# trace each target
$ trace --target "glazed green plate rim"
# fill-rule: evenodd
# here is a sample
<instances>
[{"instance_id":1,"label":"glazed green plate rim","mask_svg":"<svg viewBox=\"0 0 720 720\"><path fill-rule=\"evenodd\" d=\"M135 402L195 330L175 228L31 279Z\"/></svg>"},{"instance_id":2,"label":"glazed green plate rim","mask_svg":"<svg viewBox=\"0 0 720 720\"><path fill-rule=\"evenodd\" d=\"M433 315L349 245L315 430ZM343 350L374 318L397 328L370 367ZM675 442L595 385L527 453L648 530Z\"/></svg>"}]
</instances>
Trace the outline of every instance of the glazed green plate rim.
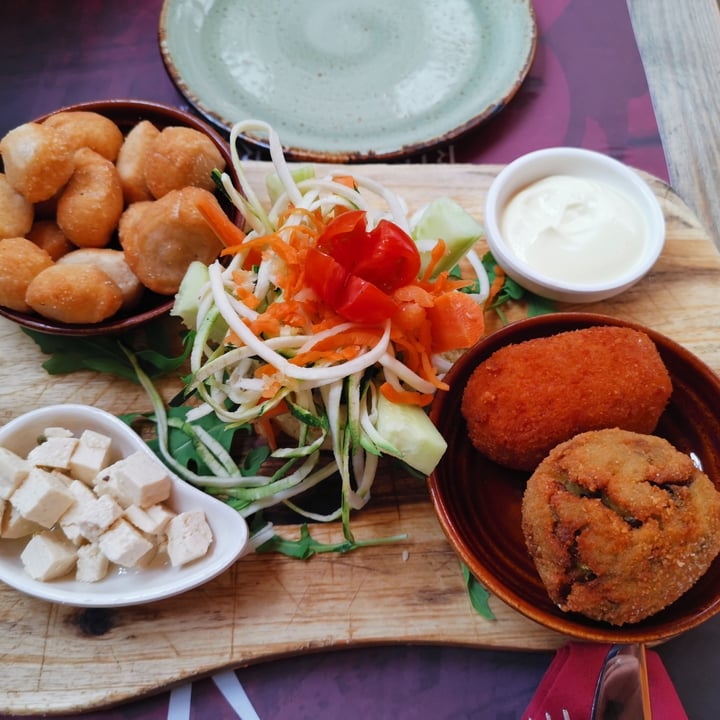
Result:
<instances>
[{"instance_id":1,"label":"glazed green plate rim","mask_svg":"<svg viewBox=\"0 0 720 720\"><path fill-rule=\"evenodd\" d=\"M161 56L170 77L186 100L211 122L228 132L236 122L252 119L267 122L277 131L289 159L341 163L403 158L448 143L500 113L514 97L531 69L537 43L537 21L531 0L498 3L493 0L398 0L393 4L378 0L322 2L318 0L275 0L269 3L256 0L207 0L200 6L195 0L163 0L158 34ZM266 137L250 133L240 136L251 145L267 149Z\"/></svg>"}]
</instances>

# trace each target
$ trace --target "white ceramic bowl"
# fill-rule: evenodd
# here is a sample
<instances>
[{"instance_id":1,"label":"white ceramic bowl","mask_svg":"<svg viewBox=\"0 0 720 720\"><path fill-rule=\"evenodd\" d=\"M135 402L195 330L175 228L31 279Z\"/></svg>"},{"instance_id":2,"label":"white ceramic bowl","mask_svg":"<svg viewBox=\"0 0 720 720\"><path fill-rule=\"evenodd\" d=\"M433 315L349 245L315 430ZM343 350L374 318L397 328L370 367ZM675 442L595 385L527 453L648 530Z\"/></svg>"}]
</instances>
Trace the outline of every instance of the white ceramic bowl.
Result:
<instances>
[{"instance_id":1,"label":"white ceramic bowl","mask_svg":"<svg viewBox=\"0 0 720 720\"><path fill-rule=\"evenodd\" d=\"M25 572L19 555L27 540L0 539L0 580L26 594L49 601L79 607L114 607L140 604L180 594L214 578L235 562L246 549L249 533L245 520L232 508L169 473L173 483L169 505L175 512L202 509L213 532L213 541L206 556L181 567L167 566L136 570L112 570L107 577L96 583L79 582L68 577L46 582L36 581ZM55 426L64 427L78 436L85 429L92 429L112 438L113 461L139 450L154 456L143 440L120 419L98 408L76 404L63 404L45 407L20 415L0 428L0 446L25 457L45 428Z\"/></svg>"},{"instance_id":2,"label":"white ceramic bowl","mask_svg":"<svg viewBox=\"0 0 720 720\"><path fill-rule=\"evenodd\" d=\"M558 147L539 150L520 157L503 168L490 186L485 202L485 227L488 245L496 260L509 276L526 288L544 297L565 302L585 303L599 301L616 295L632 286L650 270L661 253L665 240L665 224L662 209L650 187L635 170L604 154L578 148ZM559 278L538 270L517 255L501 232L503 212L512 198L523 189L545 177L567 175L610 185L639 210L646 223L646 236L642 251L632 263L619 269L612 278L598 281L594 279L576 280L571 277Z\"/></svg>"}]
</instances>

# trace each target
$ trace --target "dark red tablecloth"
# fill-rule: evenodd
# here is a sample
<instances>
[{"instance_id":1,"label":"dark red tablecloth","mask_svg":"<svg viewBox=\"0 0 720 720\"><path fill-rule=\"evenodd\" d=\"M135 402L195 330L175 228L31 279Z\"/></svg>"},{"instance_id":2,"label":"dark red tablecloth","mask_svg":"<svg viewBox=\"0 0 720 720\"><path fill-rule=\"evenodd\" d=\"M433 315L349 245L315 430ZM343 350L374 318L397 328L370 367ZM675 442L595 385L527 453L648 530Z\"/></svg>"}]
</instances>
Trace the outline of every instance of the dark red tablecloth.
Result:
<instances>
[{"instance_id":1,"label":"dark red tablecloth","mask_svg":"<svg viewBox=\"0 0 720 720\"><path fill-rule=\"evenodd\" d=\"M529 76L511 104L495 118L449 146L412 159L417 162L507 163L524 152L552 145L574 145L598 150L666 179L667 170L646 81L624 0L535 0L540 33L536 57ZM445 647L414 647L396 646L314 654L242 668L236 672L261 720L425 718L519 719L553 658L551 654ZM156 40L161 0L36 0L32 2L3 2L0 17L0 135L21 123L68 104L103 98L140 98L188 107L165 72ZM709 697L720 703L708 652L720 641L717 623L664 646L661 651L691 717L700 718ZM158 720L167 716L170 693L165 691L153 697L87 715L88 720ZM220 720L237 717L209 678L192 685L192 719ZM686 659L702 652L707 661L695 669Z\"/></svg>"}]
</instances>

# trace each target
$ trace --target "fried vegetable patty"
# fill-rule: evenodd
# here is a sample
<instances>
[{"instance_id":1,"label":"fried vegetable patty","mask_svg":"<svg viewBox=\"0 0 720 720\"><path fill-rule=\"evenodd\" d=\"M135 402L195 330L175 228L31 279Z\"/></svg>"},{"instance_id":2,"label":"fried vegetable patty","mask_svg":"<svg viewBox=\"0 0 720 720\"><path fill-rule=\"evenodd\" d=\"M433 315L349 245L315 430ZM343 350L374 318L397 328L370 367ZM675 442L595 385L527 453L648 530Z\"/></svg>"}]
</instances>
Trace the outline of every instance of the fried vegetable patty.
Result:
<instances>
[{"instance_id":1,"label":"fried vegetable patty","mask_svg":"<svg viewBox=\"0 0 720 720\"><path fill-rule=\"evenodd\" d=\"M633 329L613 326L597 326L509 345L495 352L474 370L464 391L461 409L466 420L470 439L478 450L497 463L515 469L532 471L553 447L581 432L612 427L643 433L653 432L671 394L672 388L670 377L655 345L647 334Z\"/></svg>"},{"instance_id":2,"label":"fried vegetable patty","mask_svg":"<svg viewBox=\"0 0 720 720\"><path fill-rule=\"evenodd\" d=\"M678 451L666 439L613 428L580 434L554 448L529 479L522 502L522 527L528 550L552 601L565 611L571 611L618 626L637 622L665 608L687 591L706 571L720 551L720 494L708 477L695 466L690 457Z\"/></svg>"}]
</instances>

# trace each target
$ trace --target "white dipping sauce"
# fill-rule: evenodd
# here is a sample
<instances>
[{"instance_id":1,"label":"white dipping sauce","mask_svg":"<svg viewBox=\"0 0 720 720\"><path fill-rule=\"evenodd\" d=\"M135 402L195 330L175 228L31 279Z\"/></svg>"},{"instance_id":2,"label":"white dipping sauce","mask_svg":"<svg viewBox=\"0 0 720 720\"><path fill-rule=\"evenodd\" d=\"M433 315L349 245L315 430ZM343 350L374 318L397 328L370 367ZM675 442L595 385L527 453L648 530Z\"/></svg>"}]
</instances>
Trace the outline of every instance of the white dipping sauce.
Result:
<instances>
[{"instance_id":1,"label":"white dipping sauce","mask_svg":"<svg viewBox=\"0 0 720 720\"><path fill-rule=\"evenodd\" d=\"M626 272L639 261L648 239L648 227L642 214L636 206L610 184L592 179L561 175L547 177L528 186L511 198L500 219L500 230L511 251L521 260L547 276L561 281L598 284L613 280Z\"/></svg>"}]
</instances>

